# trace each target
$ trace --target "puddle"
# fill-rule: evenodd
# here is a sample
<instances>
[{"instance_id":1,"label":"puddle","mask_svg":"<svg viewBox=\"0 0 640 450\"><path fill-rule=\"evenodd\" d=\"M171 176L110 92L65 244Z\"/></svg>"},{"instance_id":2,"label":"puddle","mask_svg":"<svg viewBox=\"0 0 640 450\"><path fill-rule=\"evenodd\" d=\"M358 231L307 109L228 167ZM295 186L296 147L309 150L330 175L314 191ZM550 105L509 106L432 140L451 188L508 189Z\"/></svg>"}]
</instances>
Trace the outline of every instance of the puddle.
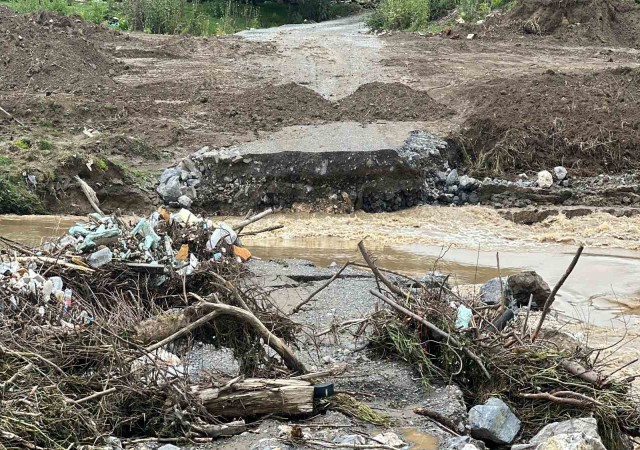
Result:
<instances>
[{"instance_id":1,"label":"puddle","mask_svg":"<svg viewBox=\"0 0 640 450\"><path fill-rule=\"evenodd\" d=\"M405 440L412 444L411 449L414 450L438 450L439 439L437 437L423 433L414 428L406 428L401 431Z\"/></svg>"}]
</instances>

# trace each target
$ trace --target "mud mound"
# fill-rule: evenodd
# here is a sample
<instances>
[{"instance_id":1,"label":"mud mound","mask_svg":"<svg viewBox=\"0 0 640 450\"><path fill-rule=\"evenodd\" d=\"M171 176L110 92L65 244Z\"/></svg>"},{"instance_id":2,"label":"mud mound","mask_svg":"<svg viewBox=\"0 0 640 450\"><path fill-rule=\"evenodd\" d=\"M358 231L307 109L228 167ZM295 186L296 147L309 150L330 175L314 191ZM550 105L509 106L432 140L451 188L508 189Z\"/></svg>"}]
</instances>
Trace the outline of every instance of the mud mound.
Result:
<instances>
[{"instance_id":1,"label":"mud mound","mask_svg":"<svg viewBox=\"0 0 640 450\"><path fill-rule=\"evenodd\" d=\"M95 43L103 43L112 39L114 33L72 17L65 17L45 12L31 15L19 15L0 13L0 90L29 90L29 92L57 92L90 93L111 89L115 84L110 77L119 72L119 65L115 59L103 53Z\"/></svg>"},{"instance_id":2,"label":"mud mound","mask_svg":"<svg viewBox=\"0 0 640 450\"><path fill-rule=\"evenodd\" d=\"M216 108L212 112L214 123L228 131L247 129L274 130L289 125L301 125L344 120L366 122L381 120L406 121L424 121L436 119L452 113L449 109L432 99L426 92L414 90L407 86L399 83L376 83L363 84L351 95L337 102L331 102L312 90L294 83L250 90L239 94L226 95L215 99Z\"/></svg>"},{"instance_id":3,"label":"mud mound","mask_svg":"<svg viewBox=\"0 0 640 450\"><path fill-rule=\"evenodd\" d=\"M529 34L542 35L553 35L564 40L588 43L627 46L637 46L640 42L640 6L629 0L567 0L563 1L551 0L522 0L517 2L513 9L502 17L503 24L511 27L515 30Z\"/></svg>"},{"instance_id":4,"label":"mud mound","mask_svg":"<svg viewBox=\"0 0 640 450\"><path fill-rule=\"evenodd\" d=\"M375 82L362 85L351 95L338 102L339 107L345 116L352 120L360 121L377 120L392 120L396 121L419 120L430 120L452 113L449 109L435 101L426 92L415 90L401 83L385 83Z\"/></svg>"},{"instance_id":5,"label":"mud mound","mask_svg":"<svg viewBox=\"0 0 640 450\"><path fill-rule=\"evenodd\" d=\"M619 173L640 169L640 70L623 68L584 75L559 74L548 70L545 74L530 75L517 79L498 79L476 87L467 94L474 105L472 116L467 119L461 132L451 139L459 151L458 158L470 163L476 173L481 175L510 174L548 169L560 164L569 167L573 174L591 175L602 173Z\"/></svg>"},{"instance_id":6,"label":"mud mound","mask_svg":"<svg viewBox=\"0 0 640 450\"><path fill-rule=\"evenodd\" d=\"M210 114L216 126L228 131L233 130L245 130L249 129L274 130L288 125L307 124L330 120L336 115L335 109L330 102L312 90L294 83L284 85L270 86L259 89L253 89L237 94L232 94L216 97L214 106Z\"/></svg>"}]
</instances>

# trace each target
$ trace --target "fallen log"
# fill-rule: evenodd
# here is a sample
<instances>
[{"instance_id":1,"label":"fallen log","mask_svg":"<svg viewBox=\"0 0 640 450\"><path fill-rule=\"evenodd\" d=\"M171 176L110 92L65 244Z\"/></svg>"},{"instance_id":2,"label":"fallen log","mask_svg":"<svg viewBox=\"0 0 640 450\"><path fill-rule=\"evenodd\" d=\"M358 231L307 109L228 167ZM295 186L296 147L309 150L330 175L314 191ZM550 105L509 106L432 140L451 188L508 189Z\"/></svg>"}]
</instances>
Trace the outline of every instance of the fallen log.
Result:
<instances>
[{"instance_id":1,"label":"fallen log","mask_svg":"<svg viewBox=\"0 0 640 450\"><path fill-rule=\"evenodd\" d=\"M231 418L244 417L250 417L268 414L274 414L290 416L307 415L313 413L313 406L314 388L312 384L303 380L287 379L259 379L255 378L237 382L224 388L195 389L191 392L196 394L209 413L218 416Z\"/></svg>"}]
</instances>

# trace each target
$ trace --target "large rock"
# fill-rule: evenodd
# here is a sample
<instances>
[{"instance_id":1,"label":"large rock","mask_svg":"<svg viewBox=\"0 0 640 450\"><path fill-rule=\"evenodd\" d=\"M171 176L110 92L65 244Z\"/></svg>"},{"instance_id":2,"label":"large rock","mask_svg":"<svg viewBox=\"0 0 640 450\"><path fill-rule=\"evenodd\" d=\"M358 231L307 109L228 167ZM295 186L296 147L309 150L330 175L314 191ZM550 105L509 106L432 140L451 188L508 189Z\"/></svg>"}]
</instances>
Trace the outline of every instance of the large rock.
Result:
<instances>
[{"instance_id":1,"label":"large rock","mask_svg":"<svg viewBox=\"0 0 640 450\"><path fill-rule=\"evenodd\" d=\"M518 306L528 305L529 300L531 295L533 295L533 300L538 308L542 308L551 292L549 285L534 271L528 271L508 276L507 283L511 295Z\"/></svg>"},{"instance_id":2,"label":"large rock","mask_svg":"<svg viewBox=\"0 0 640 450\"><path fill-rule=\"evenodd\" d=\"M567 175L567 170L565 167L561 166L556 166L558 167L554 167L554 174L557 180L561 181L565 179Z\"/></svg>"},{"instance_id":3,"label":"large rock","mask_svg":"<svg viewBox=\"0 0 640 450\"><path fill-rule=\"evenodd\" d=\"M477 190L480 186L480 181L472 177L464 175L459 178L458 182L460 189L467 192Z\"/></svg>"},{"instance_id":4,"label":"large rock","mask_svg":"<svg viewBox=\"0 0 640 450\"><path fill-rule=\"evenodd\" d=\"M179 175L173 176L160 183L156 189L157 191L166 203L175 202L182 195L181 188L180 177Z\"/></svg>"},{"instance_id":5,"label":"large rock","mask_svg":"<svg viewBox=\"0 0 640 450\"><path fill-rule=\"evenodd\" d=\"M454 431L464 433L466 426L468 416L466 406L463 397L463 393L457 385L452 384L445 386L436 386L429 392L427 398L420 405L432 410L436 411L448 419L456 425L458 429Z\"/></svg>"},{"instance_id":6,"label":"large rock","mask_svg":"<svg viewBox=\"0 0 640 450\"><path fill-rule=\"evenodd\" d=\"M595 418L578 418L560 422L555 422L546 426L530 440L529 444L518 445L511 448L514 450L603 450L605 449L597 430L597 422Z\"/></svg>"},{"instance_id":7,"label":"large rock","mask_svg":"<svg viewBox=\"0 0 640 450\"><path fill-rule=\"evenodd\" d=\"M537 173L537 183L539 187L544 188L548 188L552 186L553 184L553 177L551 173L548 171L544 170Z\"/></svg>"},{"instance_id":8,"label":"large rock","mask_svg":"<svg viewBox=\"0 0 640 450\"><path fill-rule=\"evenodd\" d=\"M533 299L532 308L541 308L545 303L550 293L550 286L534 271L527 271L505 277L502 278L502 287L508 306L524 306L528 305L530 296L533 295ZM493 278L485 283L480 289L480 294L483 302L490 305L498 304L501 299L501 289L500 278Z\"/></svg>"},{"instance_id":9,"label":"large rock","mask_svg":"<svg viewBox=\"0 0 640 450\"><path fill-rule=\"evenodd\" d=\"M520 430L521 422L506 404L500 399L495 397L490 399L483 405L475 405L469 412L469 425L471 429L471 434L473 437L498 444L509 444L513 441Z\"/></svg>"}]
</instances>

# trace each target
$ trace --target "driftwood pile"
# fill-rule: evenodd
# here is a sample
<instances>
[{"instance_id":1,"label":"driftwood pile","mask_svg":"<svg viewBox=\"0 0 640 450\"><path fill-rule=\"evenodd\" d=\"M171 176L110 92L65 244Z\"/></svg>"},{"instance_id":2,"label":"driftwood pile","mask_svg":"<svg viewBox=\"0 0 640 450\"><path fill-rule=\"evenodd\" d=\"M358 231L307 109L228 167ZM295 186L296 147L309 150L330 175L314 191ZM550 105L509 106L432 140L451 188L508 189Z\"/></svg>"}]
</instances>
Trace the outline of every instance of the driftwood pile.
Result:
<instances>
[{"instance_id":1,"label":"driftwood pile","mask_svg":"<svg viewBox=\"0 0 640 450\"><path fill-rule=\"evenodd\" d=\"M378 267L361 241L359 248L370 270L375 274L379 288L369 292L390 307L390 312L375 315L370 321L374 328L374 347L388 357L403 359L416 367L426 383L434 379L456 382L463 390L469 405L481 404L494 395L500 397L517 413L523 424L522 438L526 439L551 422L592 415L597 418L600 435L608 449L624 449L624 435L640 436L640 401L632 395L631 384L633 378L615 379L599 370L598 361L600 350L591 350L577 345L573 347L561 346L546 337L542 325L558 291L575 266L582 252L580 248L568 269L549 296L537 324L530 323L528 312L514 319L506 305L488 306L475 298L467 299L456 294L443 283L437 288L409 277L410 290L402 288L385 274L390 272ZM415 412L439 421L444 428L453 427L435 411L420 409ZM468 325L455 326L461 306L472 311Z\"/></svg>"},{"instance_id":2,"label":"driftwood pile","mask_svg":"<svg viewBox=\"0 0 640 450\"><path fill-rule=\"evenodd\" d=\"M293 341L296 326L270 303L268 295L245 284L246 268L234 255L234 247L222 238L215 248L207 247L214 228L159 218L153 232L174 247L139 253L160 260L160 253L176 254L185 247L199 263L186 272L179 261L145 262L114 260L94 270L85 264L87 255L57 241L38 248L28 248L2 237L0 288L0 448L58 449L107 446L110 435L132 440L151 437L166 441L187 440L198 442L244 431L244 422L234 419L269 414L292 415L312 413L314 389L303 365L286 343ZM186 365L179 359L190 351L194 340L232 348L240 363L242 376L232 379L213 374L200 374L195 384ZM105 242L117 251L145 246L144 236L134 234L122 219L117 219L121 233L115 241ZM252 222L251 218L237 225L236 231Z\"/></svg>"}]
</instances>

